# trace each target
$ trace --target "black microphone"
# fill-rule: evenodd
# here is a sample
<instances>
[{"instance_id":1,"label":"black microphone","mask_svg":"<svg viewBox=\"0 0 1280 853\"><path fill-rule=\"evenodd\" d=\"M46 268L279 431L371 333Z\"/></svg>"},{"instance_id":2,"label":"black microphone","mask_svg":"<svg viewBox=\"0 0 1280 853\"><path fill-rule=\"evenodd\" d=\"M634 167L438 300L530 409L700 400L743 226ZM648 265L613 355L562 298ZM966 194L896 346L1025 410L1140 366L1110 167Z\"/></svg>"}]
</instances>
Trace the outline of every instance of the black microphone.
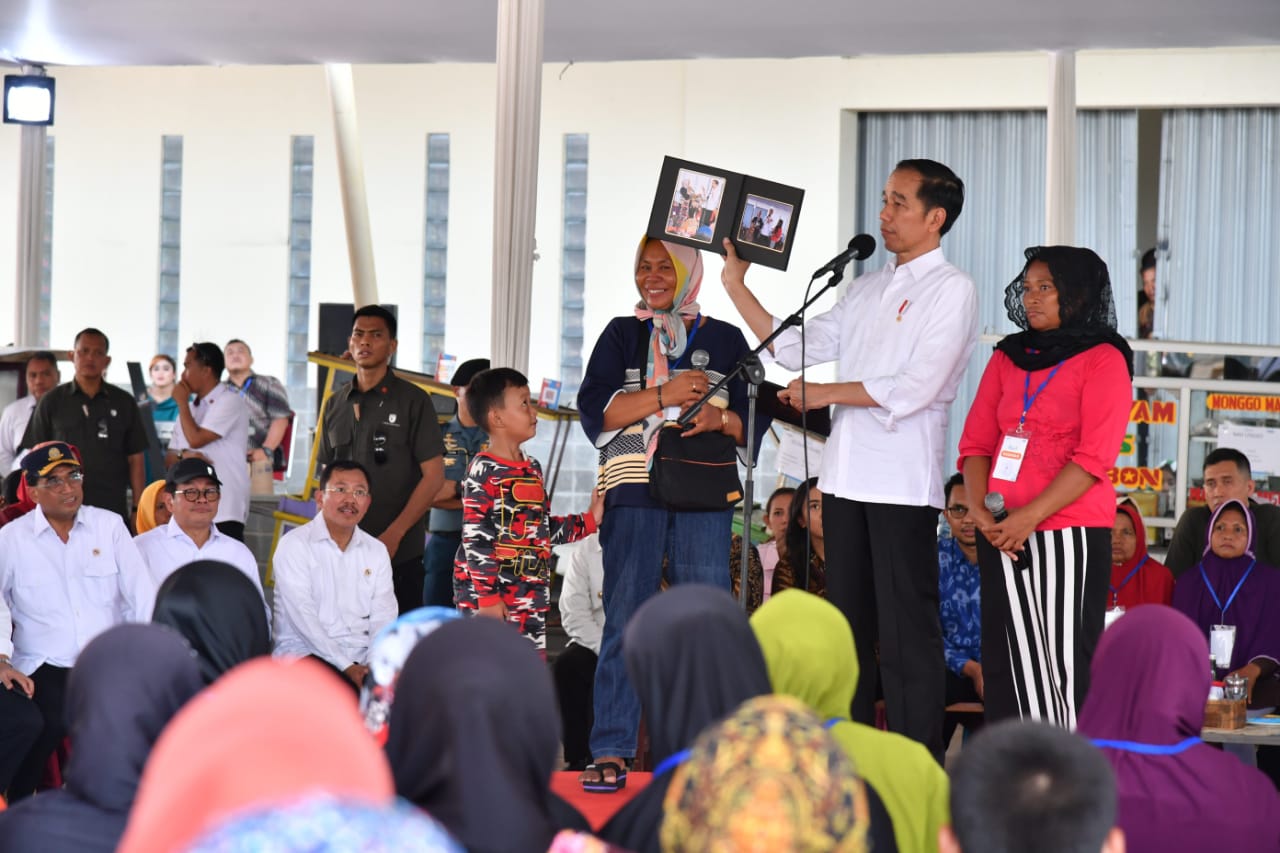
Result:
<instances>
[{"instance_id":1,"label":"black microphone","mask_svg":"<svg viewBox=\"0 0 1280 853\"><path fill-rule=\"evenodd\" d=\"M1008 517L1008 513L1003 495L998 492L989 492L984 499L984 504L986 508L992 515L996 522L1001 522Z\"/></svg>"},{"instance_id":2,"label":"black microphone","mask_svg":"<svg viewBox=\"0 0 1280 853\"><path fill-rule=\"evenodd\" d=\"M996 492L989 492L984 499L985 508L992 514L994 520L999 523L1008 518L1008 513L1002 493ZM1011 558L1014 568L1021 570L1029 567L1030 563L1029 559L1024 558L1025 550L1025 545L1023 551Z\"/></svg>"},{"instance_id":3,"label":"black microphone","mask_svg":"<svg viewBox=\"0 0 1280 853\"><path fill-rule=\"evenodd\" d=\"M838 255L814 273L813 278L817 278L825 274L837 271L845 266L852 260L863 260L870 256L876 249L876 240L868 234L859 234L852 238L849 242L846 250Z\"/></svg>"}]
</instances>

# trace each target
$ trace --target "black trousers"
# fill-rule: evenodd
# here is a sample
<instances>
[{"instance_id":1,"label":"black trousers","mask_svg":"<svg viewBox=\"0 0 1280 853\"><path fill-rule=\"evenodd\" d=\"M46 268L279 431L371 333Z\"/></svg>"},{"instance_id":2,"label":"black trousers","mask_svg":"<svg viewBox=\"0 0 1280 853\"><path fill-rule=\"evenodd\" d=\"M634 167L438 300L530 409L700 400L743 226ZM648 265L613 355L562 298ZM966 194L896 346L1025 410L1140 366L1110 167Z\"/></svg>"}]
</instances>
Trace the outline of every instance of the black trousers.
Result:
<instances>
[{"instance_id":1,"label":"black trousers","mask_svg":"<svg viewBox=\"0 0 1280 853\"><path fill-rule=\"evenodd\" d=\"M1030 565L1016 565L980 535L978 541L982 610L982 653L986 718L989 723L1009 718L1044 720L1073 730L1088 687L1090 662L1102 632L1111 566L1110 529L1076 527L1032 533L1021 560L1030 559Z\"/></svg>"},{"instance_id":2,"label":"black trousers","mask_svg":"<svg viewBox=\"0 0 1280 853\"><path fill-rule=\"evenodd\" d=\"M553 665L553 673L562 721L562 739L565 761L569 770L582 770L590 763L592 755L589 745L589 738L594 720L593 707L593 690L596 666L598 658L596 653L578 643L570 643L560 654Z\"/></svg>"},{"instance_id":3,"label":"black trousers","mask_svg":"<svg viewBox=\"0 0 1280 853\"><path fill-rule=\"evenodd\" d=\"M70 669L45 664L36 669L31 676L36 687L31 702L38 709L42 722L40 733L17 767L9 786L9 799L11 803L34 793L49 757L61 743L66 735L64 713L66 682Z\"/></svg>"},{"instance_id":4,"label":"black trousers","mask_svg":"<svg viewBox=\"0 0 1280 853\"><path fill-rule=\"evenodd\" d=\"M44 726L44 720L39 708L20 688L5 689L0 685L0 794L9 789L19 768L41 734Z\"/></svg>"},{"instance_id":5,"label":"black trousers","mask_svg":"<svg viewBox=\"0 0 1280 853\"><path fill-rule=\"evenodd\" d=\"M983 702L972 679L955 673L948 669L946 673L946 682L945 705L963 702ZM985 716L981 713L960 713L946 712L944 718L943 743L949 745L957 726L964 726L967 735L981 729Z\"/></svg>"},{"instance_id":6,"label":"black trousers","mask_svg":"<svg viewBox=\"0 0 1280 853\"><path fill-rule=\"evenodd\" d=\"M425 573L423 561L423 555L417 556L392 566L394 590L400 615L423 606L423 591Z\"/></svg>"},{"instance_id":7,"label":"black trousers","mask_svg":"<svg viewBox=\"0 0 1280 853\"><path fill-rule=\"evenodd\" d=\"M878 504L826 496L823 508L827 563L827 597L848 619L856 641L860 675L851 710L853 720L874 725L878 647L880 677L889 729L922 743L941 764L943 757L942 731L945 685L944 652L940 620L936 529L939 510L931 507Z\"/></svg>"},{"instance_id":8,"label":"black trousers","mask_svg":"<svg viewBox=\"0 0 1280 853\"><path fill-rule=\"evenodd\" d=\"M241 522L224 521L215 524L216 527L222 534L241 542L244 543L245 528L245 524Z\"/></svg>"}]
</instances>

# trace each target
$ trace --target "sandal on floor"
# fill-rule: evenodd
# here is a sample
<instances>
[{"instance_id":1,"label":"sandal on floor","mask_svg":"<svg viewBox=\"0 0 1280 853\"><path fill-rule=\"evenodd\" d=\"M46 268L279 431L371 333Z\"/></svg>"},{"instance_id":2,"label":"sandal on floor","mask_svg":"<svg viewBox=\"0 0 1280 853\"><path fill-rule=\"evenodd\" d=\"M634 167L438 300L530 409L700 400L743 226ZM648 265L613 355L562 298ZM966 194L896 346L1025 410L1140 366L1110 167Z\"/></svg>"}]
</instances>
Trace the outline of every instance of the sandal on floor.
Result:
<instances>
[{"instance_id":1,"label":"sandal on floor","mask_svg":"<svg viewBox=\"0 0 1280 853\"><path fill-rule=\"evenodd\" d=\"M599 781L582 781L582 787L585 792L598 793L613 793L625 788L627 779L627 768L621 764L611 761L589 764L583 772L598 774ZM605 780L606 771L612 771L615 777L612 782Z\"/></svg>"}]
</instances>

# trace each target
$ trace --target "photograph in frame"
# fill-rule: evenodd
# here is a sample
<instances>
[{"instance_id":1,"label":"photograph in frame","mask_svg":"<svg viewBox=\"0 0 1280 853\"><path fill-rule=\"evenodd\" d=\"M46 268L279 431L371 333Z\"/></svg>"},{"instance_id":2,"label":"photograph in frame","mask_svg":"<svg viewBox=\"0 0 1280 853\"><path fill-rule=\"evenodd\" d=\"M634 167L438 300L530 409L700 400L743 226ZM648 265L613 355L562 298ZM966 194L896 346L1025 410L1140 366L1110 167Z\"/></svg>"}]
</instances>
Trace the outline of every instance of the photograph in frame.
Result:
<instances>
[{"instance_id":1,"label":"photograph in frame","mask_svg":"<svg viewBox=\"0 0 1280 853\"><path fill-rule=\"evenodd\" d=\"M723 254L722 240L734 231L733 215L739 206L739 194L744 176L738 173L666 156L663 163L646 236Z\"/></svg>"},{"instance_id":2,"label":"photograph in frame","mask_svg":"<svg viewBox=\"0 0 1280 853\"><path fill-rule=\"evenodd\" d=\"M787 268L799 218L804 193L801 189L745 175L732 238L739 256L752 262L782 270Z\"/></svg>"}]
</instances>

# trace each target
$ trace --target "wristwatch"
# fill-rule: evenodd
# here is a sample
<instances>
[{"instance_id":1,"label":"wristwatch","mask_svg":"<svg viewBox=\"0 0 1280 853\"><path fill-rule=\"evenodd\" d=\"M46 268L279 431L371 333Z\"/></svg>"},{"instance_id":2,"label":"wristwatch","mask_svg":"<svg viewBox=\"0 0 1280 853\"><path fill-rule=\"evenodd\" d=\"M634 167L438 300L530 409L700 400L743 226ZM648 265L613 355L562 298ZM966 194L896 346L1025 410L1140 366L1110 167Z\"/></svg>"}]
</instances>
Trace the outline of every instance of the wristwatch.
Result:
<instances>
[{"instance_id":1,"label":"wristwatch","mask_svg":"<svg viewBox=\"0 0 1280 853\"><path fill-rule=\"evenodd\" d=\"M273 459L275 450L265 445L262 445L261 449L268 459Z\"/></svg>"}]
</instances>

